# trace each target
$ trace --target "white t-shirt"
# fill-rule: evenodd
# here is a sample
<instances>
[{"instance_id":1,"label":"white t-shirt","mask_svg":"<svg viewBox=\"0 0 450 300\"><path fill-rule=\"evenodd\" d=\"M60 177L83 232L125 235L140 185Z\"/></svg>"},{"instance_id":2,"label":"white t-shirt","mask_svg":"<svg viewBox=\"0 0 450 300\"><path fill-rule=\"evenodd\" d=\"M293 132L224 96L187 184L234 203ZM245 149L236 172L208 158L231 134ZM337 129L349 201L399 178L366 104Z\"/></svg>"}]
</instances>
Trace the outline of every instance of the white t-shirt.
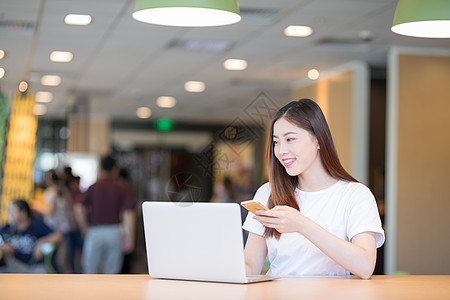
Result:
<instances>
[{"instance_id":1,"label":"white t-shirt","mask_svg":"<svg viewBox=\"0 0 450 300\"><path fill-rule=\"evenodd\" d=\"M295 193L300 212L334 235L346 241L350 241L357 234L368 231L375 233L377 248L384 244L384 234L375 199L370 190L362 183L339 181L332 186L318 192L306 192L296 189ZM269 260L271 264L268 274L281 276L286 275L349 275L348 271L338 265L302 235L298 233L287 233L281 235L280 239L266 238ZM262 224L253 218L253 214L250 211L242 228L257 235L263 236L265 228ZM266 183L259 188L253 199L267 206L270 193L270 184Z\"/></svg>"}]
</instances>

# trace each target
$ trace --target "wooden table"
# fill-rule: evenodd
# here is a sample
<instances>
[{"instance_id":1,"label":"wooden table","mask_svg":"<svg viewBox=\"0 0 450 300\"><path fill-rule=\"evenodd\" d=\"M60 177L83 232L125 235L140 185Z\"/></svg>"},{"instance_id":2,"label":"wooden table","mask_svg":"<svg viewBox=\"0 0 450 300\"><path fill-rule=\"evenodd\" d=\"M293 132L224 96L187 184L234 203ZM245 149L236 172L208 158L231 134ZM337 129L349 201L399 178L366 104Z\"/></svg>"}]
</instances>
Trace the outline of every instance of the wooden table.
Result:
<instances>
[{"instance_id":1,"label":"wooden table","mask_svg":"<svg viewBox=\"0 0 450 300\"><path fill-rule=\"evenodd\" d=\"M109 299L213 299L283 299L343 299L347 300L362 299L450 299L450 276L429 275L425 276L374 276L369 280L363 280L352 277L286 277L272 282L258 283L248 285L152 279L147 275L82 275L0 274L0 300L43 299L49 300L54 299Z\"/></svg>"}]
</instances>

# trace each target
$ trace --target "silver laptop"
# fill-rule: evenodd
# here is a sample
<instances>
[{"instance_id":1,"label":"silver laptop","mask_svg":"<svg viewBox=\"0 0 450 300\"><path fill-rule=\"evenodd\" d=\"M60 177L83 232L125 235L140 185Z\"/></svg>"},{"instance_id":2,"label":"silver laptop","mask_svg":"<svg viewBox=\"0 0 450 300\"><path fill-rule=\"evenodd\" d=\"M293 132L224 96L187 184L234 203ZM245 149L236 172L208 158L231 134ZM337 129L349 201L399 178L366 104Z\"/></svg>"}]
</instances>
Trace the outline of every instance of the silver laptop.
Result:
<instances>
[{"instance_id":1,"label":"silver laptop","mask_svg":"<svg viewBox=\"0 0 450 300\"><path fill-rule=\"evenodd\" d=\"M237 283L248 283L271 280L276 278L268 276L246 276L245 268L243 239L241 225L241 212L238 204L230 203L144 202L142 206L148 267L150 276L156 278L207 281Z\"/></svg>"}]
</instances>

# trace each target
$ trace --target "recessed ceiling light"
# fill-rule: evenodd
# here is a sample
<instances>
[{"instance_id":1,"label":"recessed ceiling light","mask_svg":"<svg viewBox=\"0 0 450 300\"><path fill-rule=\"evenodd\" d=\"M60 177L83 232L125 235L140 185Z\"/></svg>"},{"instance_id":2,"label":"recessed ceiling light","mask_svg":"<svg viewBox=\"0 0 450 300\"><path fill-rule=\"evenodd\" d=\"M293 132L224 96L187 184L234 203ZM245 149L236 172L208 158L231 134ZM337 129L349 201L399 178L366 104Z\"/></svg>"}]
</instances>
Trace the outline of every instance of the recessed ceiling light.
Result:
<instances>
[{"instance_id":1,"label":"recessed ceiling light","mask_svg":"<svg viewBox=\"0 0 450 300\"><path fill-rule=\"evenodd\" d=\"M35 97L36 101L42 103L48 103L52 101L53 99L53 94L51 92L45 91L38 91L40 92L36 92Z\"/></svg>"},{"instance_id":2,"label":"recessed ceiling light","mask_svg":"<svg viewBox=\"0 0 450 300\"><path fill-rule=\"evenodd\" d=\"M187 81L184 85L185 90L189 92L202 92L204 91L206 87L204 82L200 81Z\"/></svg>"},{"instance_id":3,"label":"recessed ceiling light","mask_svg":"<svg viewBox=\"0 0 450 300\"><path fill-rule=\"evenodd\" d=\"M284 33L286 36L299 37L306 37L312 34L313 31L311 27L307 26L296 26L293 25L289 26L284 29Z\"/></svg>"},{"instance_id":4,"label":"recessed ceiling light","mask_svg":"<svg viewBox=\"0 0 450 300\"><path fill-rule=\"evenodd\" d=\"M34 107L34 114L37 115L42 115L46 114L47 110L47 107L43 104L35 104Z\"/></svg>"},{"instance_id":5,"label":"recessed ceiling light","mask_svg":"<svg viewBox=\"0 0 450 300\"><path fill-rule=\"evenodd\" d=\"M19 91L23 93L27 91L28 87L28 83L26 81L22 81L20 82L18 87Z\"/></svg>"},{"instance_id":6,"label":"recessed ceiling light","mask_svg":"<svg viewBox=\"0 0 450 300\"><path fill-rule=\"evenodd\" d=\"M147 119L151 116L152 112L150 108L146 107L139 107L136 111L137 118L138 117L142 119Z\"/></svg>"},{"instance_id":7,"label":"recessed ceiling light","mask_svg":"<svg viewBox=\"0 0 450 300\"><path fill-rule=\"evenodd\" d=\"M0 50L0 59L3 59L5 55L5 51L1 49Z\"/></svg>"},{"instance_id":8,"label":"recessed ceiling light","mask_svg":"<svg viewBox=\"0 0 450 300\"><path fill-rule=\"evenodd\" d=\"M4 77L5 73L5 70L2 68L0 68L0 79Z\"/></svg>"},{"instance_id":9,"label":"recessed ceiling light","mask_svg":"<svg viewBox=\"0 0 450 300\"><path fill-rule=\"evenodd\" d=\"M174 97L168 96L161 96L157 98L156 102L159 107L164 108L171 108L175 106L176 104L176 100Z\"/></svg>"},{"instance_id":10,"label":"recessed ceiling light","mask_svg":"<svg viewBox=\"0 0 450 300\"><path fill-rule=\"evenodd\" d=\"M41 77L41 81L40 81L42 85L49 86L58 86L61 82L62 80L60 76L56 75L45 75Z\"/></svg>"},{"instance_id":11,"label":"recessed ceiling light","mask_svg":"<svg viewBox=\"0 0 450 300\"><path fill-rule=\"evenodd\" d=\"M310 69L308 72L308 78L312 80L317 80L319 78L320 74L318 70L316 69Z\"/></svg>"},{"instance_id":12,"label":"recessed ceiling light","mask_svg":"<svg viewBox=\"0 0 450 300\"><path fill-rule=\"evenodd\" d=\"M65 51L53 51L50 55L50 60L54 62L69 62L73 59L73 55L71 52Z\"/></svg>"},{"instance_id":13,"label":"recessed ceiling light","mask_svg":"<svg viewBox=\"0 0 450 300\"><path fill-rule=\"evenodd\" d=\"M93 18L89 15L75 14L67 14L65 18L65 23L71 25L87 25L91 23L92 19Z\"/></svg>"},{"instance_id":14,"label":"recessed ceiling light","mask_svg":"<svg viewBox=\"0 0 450 300\"><path fill-rule=\"evenodd\" d=\"M240 59L227 59L223 64L224 68L228 70L244 70L247 68L248 64L246 60Z\"/></svg>"}]
</instances>

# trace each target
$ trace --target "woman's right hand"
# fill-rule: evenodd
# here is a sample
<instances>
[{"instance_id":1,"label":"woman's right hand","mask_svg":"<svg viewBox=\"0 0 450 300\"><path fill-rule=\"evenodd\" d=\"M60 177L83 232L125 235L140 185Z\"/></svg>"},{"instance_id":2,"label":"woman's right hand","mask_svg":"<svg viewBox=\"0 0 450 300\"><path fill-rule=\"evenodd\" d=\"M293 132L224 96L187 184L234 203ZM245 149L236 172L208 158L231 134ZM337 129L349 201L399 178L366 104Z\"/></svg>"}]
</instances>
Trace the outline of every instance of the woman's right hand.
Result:
<instances>
[{"instance_id":1,"label":"woman's right hand","mask_svg":"<svg viewBox=\"0 0 450 300\"><path fill-rule=\"evenodd\" d=\"M288 206L277 206L267 211L257 211L258 214L253 217L266 227L277 229L276 230L281 233L290 233L295 232L302 233L305 226L308 223L309 219L296 209Z\"/></svg>"}]
</instances>

